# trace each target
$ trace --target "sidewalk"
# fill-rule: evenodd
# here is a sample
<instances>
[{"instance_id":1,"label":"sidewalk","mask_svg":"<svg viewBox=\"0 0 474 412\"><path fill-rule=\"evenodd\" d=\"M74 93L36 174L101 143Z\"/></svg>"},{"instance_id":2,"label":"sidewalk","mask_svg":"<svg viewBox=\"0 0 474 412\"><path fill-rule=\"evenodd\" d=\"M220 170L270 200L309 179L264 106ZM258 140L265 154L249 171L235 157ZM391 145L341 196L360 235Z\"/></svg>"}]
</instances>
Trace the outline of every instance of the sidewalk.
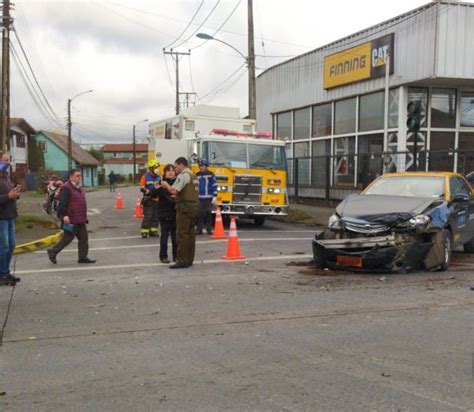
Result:
<instances>
[{"instance_id":1,"label":"sidewalk","mask_svg":"<svg viewBox=\"0 0 474 412\"><path fill-rule=\"evenodd\" d=\"M55 234L58 230L53 217L46 214L42 208L42 204L44 201L44 196L40 196L35 192L30 191L28 192L23 192L20 198L17 202L18 212L19 216L16 221L16 241L17 245L26 243Z\"/></svg>"}]
</instances>

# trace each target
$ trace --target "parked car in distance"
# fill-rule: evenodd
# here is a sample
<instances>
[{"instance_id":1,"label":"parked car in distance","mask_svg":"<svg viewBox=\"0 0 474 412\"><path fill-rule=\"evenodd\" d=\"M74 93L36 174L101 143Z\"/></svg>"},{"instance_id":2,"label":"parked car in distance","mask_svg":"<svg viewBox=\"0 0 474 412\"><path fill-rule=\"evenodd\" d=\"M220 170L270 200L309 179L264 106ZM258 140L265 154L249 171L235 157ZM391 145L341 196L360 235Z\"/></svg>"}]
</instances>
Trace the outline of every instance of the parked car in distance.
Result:
<instances>
[{"instance_id":1,"label":"parked car in distance","mask_svg":"<svg viewBox=\"0 0 474 412\"><path fill-rule=\"evenodd\" d=\"M314 264L318 267L350 268L354 270L371 271L406 272L413 269L446 270L450 265L453 247L463 246L465 252L474 254L474 193L468 182L462 175L449 172L406 172L382 175L371 183L362 193L349 195L337 206L336 211L329 219L328 228L313 239Z\"/></svg>"}]
</instances>

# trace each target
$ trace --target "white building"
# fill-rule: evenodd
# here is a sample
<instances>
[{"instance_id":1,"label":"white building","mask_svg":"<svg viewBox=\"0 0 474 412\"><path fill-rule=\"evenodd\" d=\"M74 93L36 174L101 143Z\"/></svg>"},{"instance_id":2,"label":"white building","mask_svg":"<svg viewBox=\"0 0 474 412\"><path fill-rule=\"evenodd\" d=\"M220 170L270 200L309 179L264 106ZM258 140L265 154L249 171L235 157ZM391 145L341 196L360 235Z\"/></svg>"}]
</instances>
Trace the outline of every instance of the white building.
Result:
<instances>
[{"instance_id":1,"label":"white building","mask_svg":"<svg viewBox=\"0 0 474 412\"><path fill-rule=\"evenodd\" d=\"M286 140L290 179L297 175L299 195L306 196L340 198L349 191L360 189L383 171L414 170L414 152L417 152L417 166L419 170L447 170L467 173L474 170L474 4L450 1L436 1L270 68L257 77L257 130L273 130L275 138ZM421 105L422 123L415 147L413 133L407 133L407 103L418 100ZM386 57L390 56L390 75L385 77ZM385 111L385 91L388 87L388 105ZM326 193L326 186L330 187L330 193Z\"/></svg>"},{"instance_id":2,"label":"white building","mask_svg":"<svg viewBox=\"0 0 474 412\"><path fill-rule=\"evenodd\" d=\"M12 165L13 170L19 183L25 186L25 177L28 172L28 147L29 139L37 133L30 124L23 118L10 118L10 141L9 145Z\"/></svg>"}]
</instances>

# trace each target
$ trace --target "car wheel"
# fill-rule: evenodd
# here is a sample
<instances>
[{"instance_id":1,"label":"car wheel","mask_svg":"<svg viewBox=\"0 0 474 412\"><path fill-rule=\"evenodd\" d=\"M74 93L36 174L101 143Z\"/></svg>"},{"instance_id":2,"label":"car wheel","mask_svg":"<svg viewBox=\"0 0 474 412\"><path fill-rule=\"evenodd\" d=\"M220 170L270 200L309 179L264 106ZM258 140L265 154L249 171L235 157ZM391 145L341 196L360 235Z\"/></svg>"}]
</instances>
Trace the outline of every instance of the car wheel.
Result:
<instances>
[{"instance_id":1,"label":"car wheel","mask_svg":"<svg viewBox=\"0 0 474 412\"><path fill-rule=\"evenodd\" d=\"M444 229L443 232L442 238L443 256L443 261L440 266L440 270L442 271L446 271L449 267L451 261L452 253L452 239L451 234L449 230Z\"/></svg>"},{"instance_id":2,"label":"car wheel","mask_svg":"<svg viewBox=\"0 0 474 412\"><path fill-rule=\"evenodd\" d=\"M259 217L255 217L254 220L256 226L263 226L265 222L265 217L263 216L257 216Z\"/></svg>"},{"instance_id":3,"label":"car wheel","mask_svg":"<svg viewBox=\"0 0 474 412\"><path fill-rule=\"evenodd\" d=\"M463 245L463 248L465 253L474 254L474 236L472 239Z\"/></svg>"}]
</instances>

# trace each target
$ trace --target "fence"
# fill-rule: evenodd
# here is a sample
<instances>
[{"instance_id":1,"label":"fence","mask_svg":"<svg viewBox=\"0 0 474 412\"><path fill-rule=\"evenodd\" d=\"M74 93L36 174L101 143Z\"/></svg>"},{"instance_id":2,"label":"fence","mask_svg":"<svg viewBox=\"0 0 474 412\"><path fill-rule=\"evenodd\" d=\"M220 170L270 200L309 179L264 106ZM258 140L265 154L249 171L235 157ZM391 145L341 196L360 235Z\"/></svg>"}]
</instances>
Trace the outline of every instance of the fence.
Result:
<instances>
[{"instance_id":1,"label":"fence","mask_svg":"<svg viewBox=\"0 0 474 412\"><path fill-rule=\"evenodd\" d=\"M396 152L328 155L324 156L288 158L288 171L289 194L297 198L302 197L330 200L340 200L348 194L361 191L374 179L384 173L410 171L454 171L466 175L474 170L474 151L436 151L420 151L415 156L413 152Z\"/></svg>"}]
</instances>

